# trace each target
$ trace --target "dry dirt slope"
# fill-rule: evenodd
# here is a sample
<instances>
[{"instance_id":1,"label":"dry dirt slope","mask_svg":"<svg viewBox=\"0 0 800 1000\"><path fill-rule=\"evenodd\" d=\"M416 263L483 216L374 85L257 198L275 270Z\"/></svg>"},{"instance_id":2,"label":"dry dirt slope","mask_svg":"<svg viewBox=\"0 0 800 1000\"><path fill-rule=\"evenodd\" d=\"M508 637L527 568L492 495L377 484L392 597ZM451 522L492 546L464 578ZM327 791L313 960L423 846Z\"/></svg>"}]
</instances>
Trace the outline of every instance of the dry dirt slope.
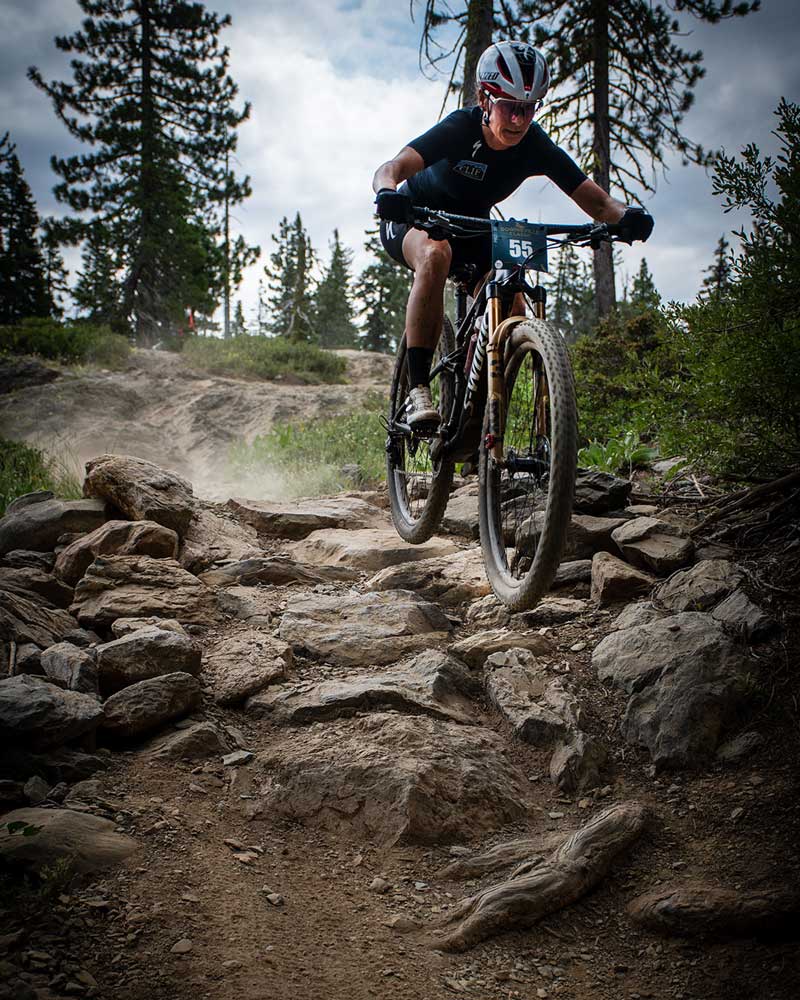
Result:
<instances>
[{"instance_id":1,"label":"dry dirt slope","mask_svg":"<svg viewBox=\"0 0 800 1000\"><path fill-rule=\"evenodd\" d=\"M121 372L64 370L59 378L49 384L23 389L0 397L0 436L40 444L51 453L62 454L80 470L87 459L103 453L128 454L158 463L191 478L198 494L223 499L236 492L233 484L225 485L225 460L230 444L241 439L249 442L273 426L343 412L356 407L370 389L387 394L394 359L384 355L346 350L335 352L348 359L347 384L309 386L212 376L188 368L180 355L150 350L136 350L127 369Z\"/></svg>"},{"instance_id":2,"label":"dry dirt slope","mask_svg":"<svg viewBox=\"0 0 800 1000\"><path fill-rule=\"evenodd\" d=\"M242 544L259 552L259 563L219 565L209 574L193 564L208 591L170 560L124 555L99 558L77 589L73 612L108 645L110 621L135 614L135 601L155 603L144 576L161 579L160 619L177 613L204 653L192 714L159 731L153 744L132 735L106 755L107 768L79 787L44 790L48 809L66 794L69 810L105 816L139 845L125 865L109 873L85 877L22 928L11 911L0 977L22 974L41 1000L82 995L119 1000L296 1000L334 998L605 1000L794 1000L800 987L796 944L757 939L662 938L632 922L625 907L643 892L678 883L730 887L740 898L748 889L790 885L797 868L797 737L790 718L756 697L757 713L731 722L729 735L755 730L761 738L728 764L713 758L697 769L655 770L648 751L622 738L620 727L630 693L599 681L594 651L622 626L616 620L624 602L589 602L583 565L555 600L511 621L485 593L471 542L458 532L412 553L391 535L380 495L367 494L277 513L258 504L238 504L237 515L262 527L258 538L242 527ZM492 936L460 955L431 948L430 931L462 899L511 877L514 861L458 873L448 866L515 839L527 837L522 860L548 856L590 818L630 802L642 803L652 818L595 889L533 928ZM552 783L553 751L565 726L606 747L608 758L582 789ZM794 632L753 644L762 682L786 678L786 646ZM501 682L522 673L531 684L525 712L535 722L523 740ZM188 752L184 740L196 724L211 728L212 742ZM690 624L662 609L669 647ZM654 635L643 601L630 608L640 637ZM488 662L491 647L534 652ZM718 634L709 614L700 614L702 629ZM299 584L284 581L298 566L306 576ZM127 591L119 586L126 570L134 572ZM164 757L164 738L181 746ZM155 648L164 638L141 637ZM245 755L224 761L238 746Z\"/></svg>"}]
</instances>

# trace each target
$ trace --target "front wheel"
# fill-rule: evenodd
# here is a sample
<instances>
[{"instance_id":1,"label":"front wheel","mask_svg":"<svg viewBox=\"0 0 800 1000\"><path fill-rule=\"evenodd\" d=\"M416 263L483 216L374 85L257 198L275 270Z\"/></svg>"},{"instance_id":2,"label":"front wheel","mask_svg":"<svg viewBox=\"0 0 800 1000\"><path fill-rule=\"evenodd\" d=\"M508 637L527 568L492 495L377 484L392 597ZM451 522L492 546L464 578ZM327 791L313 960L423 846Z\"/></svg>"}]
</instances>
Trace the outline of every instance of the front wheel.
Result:
<instances>
[{"instance_id":1,"label":"front wheel","mask_svg":"<svg viewBox=\"0 0 800 1000\"><path fill-rule=\"evenodd\" d=\"M488 579L497 598L513 611L529 610L548 591L558 567L571 517L577 462L577 413L572 372L564 342L556 327L534 318L518 325L507 340L504 361L505 399L505 427L502 462L498 463L484 445L489 423L485 417L479 469L479 508L481 544Z\"/></svg>"},{"instance_id":2,"label":"front wheel","mask_svg":"<svg viewBox=\"0 0 800 1000\"><path fill-rule=\"evenodd\" d=\"M387 479L392 520L401 538L413 545L427 541L438 527L447 505L454 471L454 462L436 456L436 445L440 439L403 430L409 390L406 360L405 335L399 345L392 384L388 417L389 435L387 441ZM451 371L443 370L432 377L430 384L432 398L444 421L448 419L453 404L454 380ZM440 359L454 351L454 333L449 319L445 318L442 334L433 361L434 372Z\"/></svg>"}]
</instances>

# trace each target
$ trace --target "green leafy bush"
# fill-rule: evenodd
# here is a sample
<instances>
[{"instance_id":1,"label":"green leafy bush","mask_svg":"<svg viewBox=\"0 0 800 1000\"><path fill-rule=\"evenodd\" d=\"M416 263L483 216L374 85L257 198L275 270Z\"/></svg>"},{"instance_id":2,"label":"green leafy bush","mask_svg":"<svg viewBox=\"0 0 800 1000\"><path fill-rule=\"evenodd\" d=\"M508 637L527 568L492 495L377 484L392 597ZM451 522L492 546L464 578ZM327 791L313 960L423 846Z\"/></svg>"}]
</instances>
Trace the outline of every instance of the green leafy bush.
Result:
<instances>
[{"instance_id":1,"label":"green leafy bush","mask_svg":"<svg viewBox=\"0 0 800 1000\"><path fill-rule=\"evenodd\" d=\"M232 449L229 460L232 474L244 480L262 484L265 491L296 497L328 494L353 486L353 475L343 470L345 466L358 465L364 483L375 483L384 478L386 432L379 419L386 409L386 401L372 393L365 401L363 408L342 415L274 429L268 434L256 437L251 445L239 444Z\"/></svg>"},{"instance_id":2,"label":"green leafy bush","mask_svg":"<svg viewBox=\"0 0 800 1000\"><path fill-rule=\"evenodd\" d=\"M131 350L128 339L111 331L107 326L97 326L81 322L62 322L47 318L33 318L24 320L18 325L0 327L0 354L33 355L67 364L90 364L108 368L121 368L126 364Z\"/></svg>"},{"instance_id":3,"label":"green leafy bush","mask_svg":"<svg viewBox=\"0 0 800 1000\"><path fill-rule=\"evenodd\" d=\"M61 498L78 498L82 496L81 485L76 475L63 464L48 456L38 448L0 438L0 517L4 513L9 503L15 498L24 494L38 490L51 490Z\"/></svg>"},{"instance_id":4,"label":"green leafy bush","mask_svg":"<svg viewBox=\"0 0 800 1000\"><path fill-rule=\"evenodd\" d=\"M340 356L307 343L293 343L284 338L269 338L261 336L241 335L225 340L212 337L192 337L185 343L183 354L189 364L213 374L243 375L265 379L272 379L286 375L294 376L306 383L342 382L347 363Z\"/></svg>"},{"instance_id":5,"label":"green leafy bush","mask_svg":"<svg viewBox=\"0 0 800 1000\"><path fill-rule=\"evenodd\" d=\"M656 458L659 450L643 444L638 433L628 429L620 437L611 439L604 444L594 441L579 451L578 464L584 468L593 468L612 474L622 472L630 475L635 467L644 465Z\"/></svg>"}]
</instances>

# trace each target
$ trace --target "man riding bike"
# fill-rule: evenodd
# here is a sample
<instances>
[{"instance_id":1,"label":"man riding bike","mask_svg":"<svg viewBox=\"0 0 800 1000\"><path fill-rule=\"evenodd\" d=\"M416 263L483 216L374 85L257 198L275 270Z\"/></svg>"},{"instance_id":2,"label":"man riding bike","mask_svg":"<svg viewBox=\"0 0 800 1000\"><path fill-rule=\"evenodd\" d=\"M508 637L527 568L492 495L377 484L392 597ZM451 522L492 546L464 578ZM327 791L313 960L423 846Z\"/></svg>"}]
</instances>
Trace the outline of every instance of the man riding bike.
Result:
<instances>
[{"instance_id":1,"label":"man riding bike","mask_svg":"<svg viewBox=\"0 0 800 1000\"><path fill-rule=\"evenodd\" d=\"M503 40L488 47L479 60L476 73L477 106L459 109L404 147L394 158L379 167L373 180L382 244L391 257L414 272L413 286L408 299L405 330L411 411L407 421L413 429L436 429L441 418L432 401L428 384L434 352L441 332L444 315L443 296L446 279L456 266L471 263L482 276L492 265L490 236L458 240L439 239L409 225L413 205L471 216L489 217L491 207L511 195L528 176L548 176L595 221L622 224L628 240L647 240L653 228L653 218L642 209L618 202L584 174L572 158L552 141L533 119L549 86L549 71L543 54L529 44ZM524 314L523 301L513 311Z\"/></svg>"}]
</instances>

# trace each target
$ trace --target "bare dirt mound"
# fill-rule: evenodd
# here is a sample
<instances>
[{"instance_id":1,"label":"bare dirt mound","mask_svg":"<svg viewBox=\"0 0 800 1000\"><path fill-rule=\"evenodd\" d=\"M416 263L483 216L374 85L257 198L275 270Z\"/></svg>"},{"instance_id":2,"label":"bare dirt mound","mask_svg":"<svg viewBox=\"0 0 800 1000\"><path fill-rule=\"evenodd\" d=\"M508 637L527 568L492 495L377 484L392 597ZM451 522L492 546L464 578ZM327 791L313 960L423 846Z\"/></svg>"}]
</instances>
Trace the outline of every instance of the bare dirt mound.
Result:
<instances>
[{"instance_id":1,"label":"bare dirt mound","mask_svg":"<svg viewBox=\"0 0 800 1000\"><path fill-rule=\"evenodd\" d=\"M229 447L240 439L248 443L278 425L340 414L357 407L370 390L387 394L394 358L381 354L351 350L336 351L349 362L344 384L300 385L282 381L260 381L211 375L189 368L181 356L164 351L136 350L124 372L66 370L49 384L29 385L0 396L0 436L36 444L82 468L87 459L103 453L123 453L159 463L191 479L199 495L223 499L235 492L224 474Z\"/></svg>"}]
</instances>

